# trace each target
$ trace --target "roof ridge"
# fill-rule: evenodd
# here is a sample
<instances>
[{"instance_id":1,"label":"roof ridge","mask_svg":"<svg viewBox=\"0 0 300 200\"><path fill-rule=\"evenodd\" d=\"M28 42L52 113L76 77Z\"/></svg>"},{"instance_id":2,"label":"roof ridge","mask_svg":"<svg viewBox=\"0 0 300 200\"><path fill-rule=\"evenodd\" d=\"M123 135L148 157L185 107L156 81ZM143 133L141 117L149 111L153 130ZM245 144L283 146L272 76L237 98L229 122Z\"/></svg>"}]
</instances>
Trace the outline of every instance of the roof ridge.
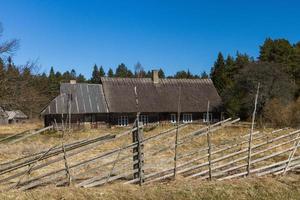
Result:
<instances>
[{"instance_id":1,"label":"roof ridge","mask_svg":"<svg viewBox=\"0 0 300 200\"><path fill-rule=\"evenodd\" d=\"M179 81L184 80L191 81L189 80L201 81L210 80L210 81L213 79L209 78L158 78L161 80L174 80ZM140 77L142 78L136 77L101 77L101 79L118 79L122 80L126 79L130 80L129 79L139 80L144 79L150 79L151 81L151 78L145 77Z\"/></svg>"},{"instance_id":2,"label":"roof ridge","mask_svg":"<svg viewBox=\"0 0 300 200\"><path fill-rule=\"evenodd\" d=\"M63 82L59 84L61 84L75 85L81 85L79 84L86 85L101 85L101 83L71 83L67 82Z\"/></svg>"}]
</instances>

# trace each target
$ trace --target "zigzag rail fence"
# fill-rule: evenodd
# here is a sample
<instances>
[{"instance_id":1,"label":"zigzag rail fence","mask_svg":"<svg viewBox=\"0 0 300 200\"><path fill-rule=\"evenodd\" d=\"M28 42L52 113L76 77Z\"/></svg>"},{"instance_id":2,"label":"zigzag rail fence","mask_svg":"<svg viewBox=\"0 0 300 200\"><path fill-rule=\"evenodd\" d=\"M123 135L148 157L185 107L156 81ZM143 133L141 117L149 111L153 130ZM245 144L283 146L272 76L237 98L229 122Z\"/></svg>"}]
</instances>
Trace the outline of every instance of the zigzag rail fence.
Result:
<instances>
[{"instance_id":1,"label":"zigzag rail fence","mask_svg":"<svg viewBox=\"0 0 300 200\"><path fill-rule=\"evenodd\" d=\"M53 183L57 186L67 186L70 182L70 177L66 176L66 172L71 176L72 184L78 187L95 187L118 181L125 184L136 183L145 184L166 179L174 179L174 173L188 179L211 179L222 180L247 176L248 162L248 140L250 132L243 133L230 140L226 137L226 127L236 124L240 119L233 120L229 118L220 122L212 124L187 133L183 130L188 128L190 124L183 124L178 126L176 165L174 165L174 152L175 148L174 137L177 131L177 127L171 128L162 132L149 135L144 131L144 138L137 135L143 133L143 126L138 126L119 134L108 134L97 137L64 144L64 149L59 145L50 147L39 152L0 164L0 184L8 189L14 188L25 190ZM287 128L283 128L271 132L253 131L252 136L250 176L261 176L269 174L280 175L300 167L300 155L298 151L300 144L300 130L291 130ZM206 135L209 131L211 139L210 156L209 160L208 147ZM139 140L133 140L133 132L140 138ZM218 142L214 137L222 137Z\"/></svg>"}]
</instances>

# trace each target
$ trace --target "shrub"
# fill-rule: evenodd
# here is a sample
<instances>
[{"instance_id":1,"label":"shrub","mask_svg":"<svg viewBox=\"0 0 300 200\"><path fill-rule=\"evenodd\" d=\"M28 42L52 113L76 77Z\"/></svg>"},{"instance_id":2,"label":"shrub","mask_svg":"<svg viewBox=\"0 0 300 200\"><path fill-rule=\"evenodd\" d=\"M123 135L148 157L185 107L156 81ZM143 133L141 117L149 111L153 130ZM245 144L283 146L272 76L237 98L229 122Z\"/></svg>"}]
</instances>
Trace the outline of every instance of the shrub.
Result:
<instances>
[{"instance_id":1,"label":"shrub","mask_svg":"<svg viewBox=\"0 0 300 200\"><path fill-rule=\"evenodd\" d=\"M275 99L270 100L266 105L263 110L263 114L264 118L267 123L271 123L272 126L283 127L283 126L298 127L300 124L300 97L297 101L293 101L288 104L284 104L279 100L275 98Z\"/></svg>"}]
</instances>

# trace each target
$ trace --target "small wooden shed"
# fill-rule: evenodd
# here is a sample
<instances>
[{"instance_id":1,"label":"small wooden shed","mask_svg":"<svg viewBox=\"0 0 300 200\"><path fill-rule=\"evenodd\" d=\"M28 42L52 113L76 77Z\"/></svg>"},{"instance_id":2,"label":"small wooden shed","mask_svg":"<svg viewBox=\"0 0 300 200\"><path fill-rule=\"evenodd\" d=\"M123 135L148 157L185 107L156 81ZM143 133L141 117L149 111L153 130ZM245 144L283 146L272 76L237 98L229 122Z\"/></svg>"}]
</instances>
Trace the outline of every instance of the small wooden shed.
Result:
<instances>
[{"instance_id":1,"label":"small wooden shed","mask_svg":"<svg viewBox=\"0 0 300 200\"><path fill-rule=\"evenodd\" d=\"M24 123L27 119L28 121L28 116L25 114L20 110L14 110L10 111L5 111L8 116L8 122L9 124L18 123Z\"/></svg>"}]
</instances>

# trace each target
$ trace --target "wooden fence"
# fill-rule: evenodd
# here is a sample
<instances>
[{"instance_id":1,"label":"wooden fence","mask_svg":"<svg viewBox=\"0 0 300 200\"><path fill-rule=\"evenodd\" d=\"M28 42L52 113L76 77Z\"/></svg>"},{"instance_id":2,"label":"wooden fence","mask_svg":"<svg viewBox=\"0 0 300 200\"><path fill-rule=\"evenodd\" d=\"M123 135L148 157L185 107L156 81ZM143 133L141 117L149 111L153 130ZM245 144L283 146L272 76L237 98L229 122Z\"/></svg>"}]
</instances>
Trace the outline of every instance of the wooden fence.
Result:
<instances>
[{"instance_id":1,"label":"wooden fence","mask_svg":"<svg viewBox=\"0 0 300 200\"><path fill-rule=\"evenodd\" d=\"M145 184L166 179L172 179L179 175L188 179L212 179L221 180L247 176L260 176L270 174L284 174L300 166L300 155L297 150L300 145L300 130L280 129L270 132L261 132L257 131L246 133L229 141L226 136L216 143L215 137L219 137L223 130L226 132L226 127L235 124L240 119L229 119L186 133L189 125L183 124L165 131L148 136L143 130L142 125L137 123L131 130L118 134L109 134L98 137L78 141L67 144L60 144L31 155L23 157L0 164L0 184L8 188L17 188L21 190L25 190L53 183L57 186L73 185L77 187L94 187L104 185L111 182L120 181L126 184ZM249 144L250 134L252 139L250 149ZM206 139L209 133L210 138ZM249 150L251 155L249 160Z\"/></svg>"}]
</instances>

